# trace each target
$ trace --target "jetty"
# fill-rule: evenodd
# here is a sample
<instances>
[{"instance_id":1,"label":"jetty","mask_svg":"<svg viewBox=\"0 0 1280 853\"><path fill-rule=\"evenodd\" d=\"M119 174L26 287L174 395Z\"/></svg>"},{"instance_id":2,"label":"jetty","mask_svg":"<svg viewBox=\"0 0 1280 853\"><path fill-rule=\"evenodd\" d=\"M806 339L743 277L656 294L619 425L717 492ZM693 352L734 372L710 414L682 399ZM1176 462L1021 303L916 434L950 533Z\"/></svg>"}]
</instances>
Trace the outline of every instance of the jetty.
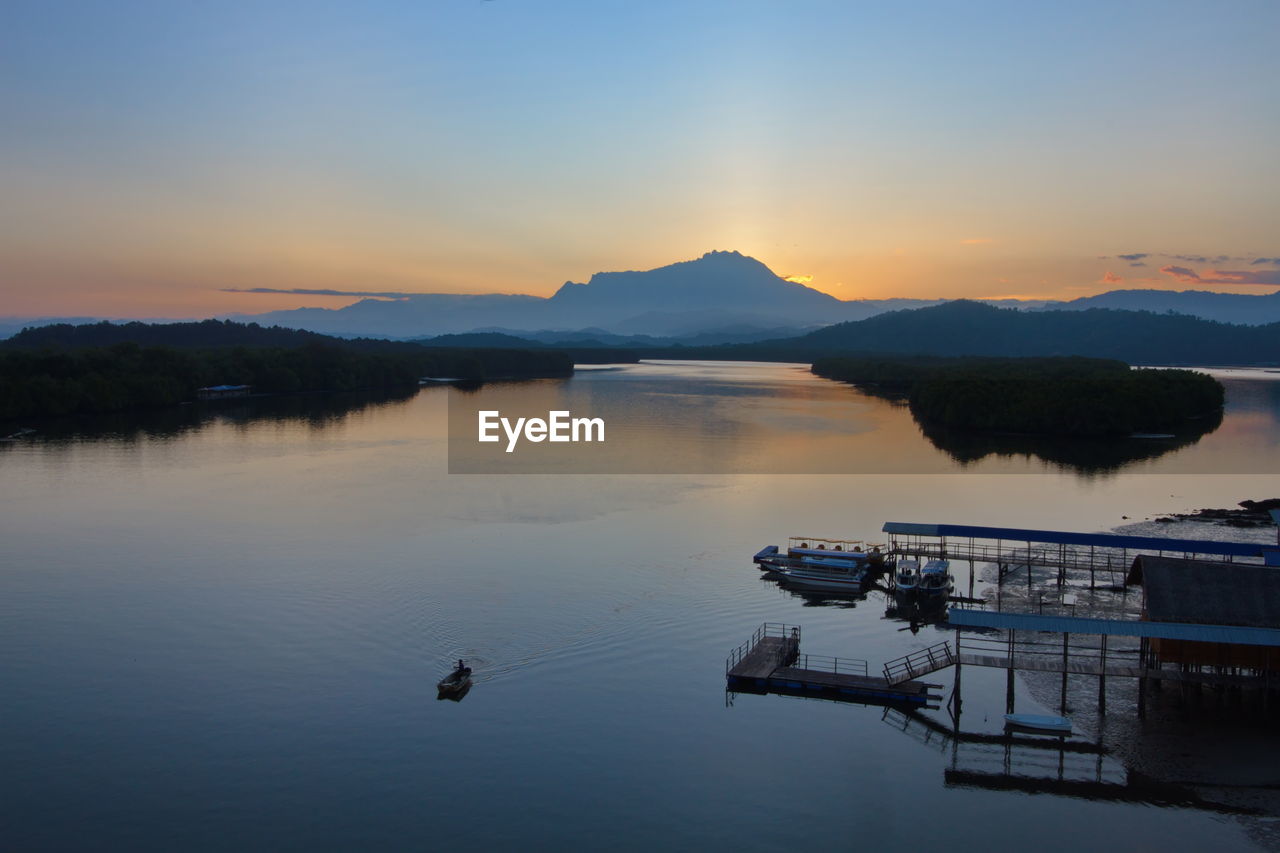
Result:
<instances>
[{"instance_id":1,"label":"jetty","mask_svg":"<svg viewBox=\"0 0 1280 853\"><path fill-rule=\"evenodd\" d=\"M1270 712L1280 681L1280 543L1238 542L947 524L887 522L881 530L890 536L888 559L941 559L968 563L968 595L952 595L938 625L954 631L953 639L916 649L883 664L880 674L870 675L866 660L811 655L801 650L801 628L766 622L726 660L726 676L730 691L803 695L874 704L933 707L935 686L920 679L943 670L954 670L953 688L947 706L959 731L962 671L970 666L1006 671L1006 713L1015 713L1015 672L1051 673L1061 677L1059 710L1066 713L1069 676L1097 679L1097 712L1106 714L1108 678L1137 680L1137 715L1145 716L1148 694L1170 684L1194 701L1204 686L1217 692L1250 690ZM985 598L975 597L976 563L995 566L994 587ZM767 548L754 556L758 561L775 553ZM1140 602L1129 597L1132 588L1140 589Z\"/></svg>"},{"instance_id":2,"label":"jetty","mask_svg":"<svg viewBox=\"0 0 1280 853\"><path fill-rule=\"evenodd\" d=\"M1280 547L1249 543L1142 536L934 523L886 522L881 530L888 535L890 556L968 562L971 580L975 563L995 564L1000 580L1025 570L1029 584L1033 568L1049 569L1058 588L1066 586L1069 576L1088 577L1088 587L1095 590L1100 582L1112 587L1122 587L1136 557L1141 554L1223 562L1263 560L1267 565L1280 565Z\"/></svg>"},{"instance_id":3,"label":"jetty","mask_svg":"<svg viewBox=\"0 0 1280 853\"><path fill-rule=\"evenodd\" d=\"M883 677L869 675L866 660L807 654L801 651L801 627L775 623L764 623L754 632L751 638L732 651L726 661L727 688L734 692L769 693L810 696L869 704L894 705L935 708L939 696L931 691L943 686L909 679L893 682Z\"/></svg>"}]
</instances>

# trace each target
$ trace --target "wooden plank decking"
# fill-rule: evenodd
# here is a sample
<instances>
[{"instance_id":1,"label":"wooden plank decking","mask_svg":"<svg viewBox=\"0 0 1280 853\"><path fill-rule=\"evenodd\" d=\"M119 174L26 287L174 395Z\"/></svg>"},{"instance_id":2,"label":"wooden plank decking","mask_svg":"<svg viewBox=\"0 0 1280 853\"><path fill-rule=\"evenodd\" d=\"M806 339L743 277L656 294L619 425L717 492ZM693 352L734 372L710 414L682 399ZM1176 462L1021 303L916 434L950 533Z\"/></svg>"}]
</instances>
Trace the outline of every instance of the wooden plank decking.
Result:
<instances>
[{"instance_id":1,"label":"wooden plank decking","mask_svg":"<svg viewBox=\"0 0 1280 853\"><path fill-rule=\"evenodd\" d=\"M790 667L778 667L768 679L772 686L790 691L810 691L841 694L846 696L890 702L922 705L937 697L929 691L940 686L917 681L909 681L891 685L884 677L864 676Z\"/></svg>"},{"instance_id":2,"label":"wooden plank decking","mask_svg":"<svg viewBox=\"0 0 1280 853\"><path fill-rule=\"evenodd\" d=\"M798 652L799 638L768 636L760 638L756 643L728 672L729 678L756 679L768 678L780 665L793 662Z\"/></svg>"}]
</instances>

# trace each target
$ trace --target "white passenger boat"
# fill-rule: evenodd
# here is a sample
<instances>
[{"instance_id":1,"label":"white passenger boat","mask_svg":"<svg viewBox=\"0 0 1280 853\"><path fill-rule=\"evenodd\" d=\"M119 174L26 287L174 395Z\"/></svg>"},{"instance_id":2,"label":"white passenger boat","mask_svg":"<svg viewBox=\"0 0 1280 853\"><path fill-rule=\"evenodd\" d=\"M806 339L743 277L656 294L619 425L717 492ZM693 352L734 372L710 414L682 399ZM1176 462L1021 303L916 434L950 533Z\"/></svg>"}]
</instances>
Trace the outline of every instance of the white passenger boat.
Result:
<instances>
[{"instance_id":1,"label":"white passenger boat","mask_svg":"<svg viewBox=\"0 0 1280 853\"><path fill-rule=\"evenodd\" d=\"M789 564L780 566L774 570L785 580L806 587L831 590L861 591L870 575L865 565L839 565L817 566L789 560Z\"/></svg>"},{"instance_id":2,"label":"white passenger boat","mask_svg":"<svg viewBox=\"0 0 1280 853\"><path fill-rule=\"evenodd\" d=\"M919 561L912 559L899 559L896 564L894 575L894 594L900 606L906 606L914 603L920 578Z\"/></svg>"},{"instance_id":3,"label":"white passenger boat","mask_svg":"<svg viewBox=\"0 0 1280 853\"><path fill-rule=\"evenodd\" d=\"M868 545L860 540L829 539L813 537L791 537L788 546L788 556L805 557L829 561L847 561L854 562L865 561L880 553L880 545Z\"/></svg>"},{"instance_id":4,"label":"white passenger boat","mask_svg":"<svg viewBox=\"0 0 1280 853\"><path fill-rule=\"evenodd\" d=\"M879 545L867 545L859 540L826 539L811 537L791 537L785 554L776 546L768 546L754 555L754 561L763 568L776 570L777 566L788 566L803 565L828 568L868 567L875 571L884 565L885 557Z\"/></svg>"}]
</instances>

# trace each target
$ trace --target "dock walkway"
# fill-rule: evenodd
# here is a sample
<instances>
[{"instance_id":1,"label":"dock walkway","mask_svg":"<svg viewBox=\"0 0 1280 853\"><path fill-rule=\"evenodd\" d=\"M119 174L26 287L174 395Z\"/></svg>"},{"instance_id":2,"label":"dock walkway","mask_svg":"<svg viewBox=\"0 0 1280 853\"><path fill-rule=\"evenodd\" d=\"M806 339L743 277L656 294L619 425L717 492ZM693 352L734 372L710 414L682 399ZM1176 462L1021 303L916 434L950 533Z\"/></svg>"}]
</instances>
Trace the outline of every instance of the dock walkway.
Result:
<instances>
[{"instance_id":1,"label":"dock walkway","mask_svg":"<svg viewBox=\"0 0 1280 853\"><path fill-rule=\"evenodd\" d=\"M875 704L927 706L940 697L930 691L941 686L913 680L892 684L887 679L868 675L866 661L800 653L800 627L767 622L753 634L752 638L731 652L726 662L726 678L728 689L750 692L822 696L826 698Z\"/></svg>"}]
</instances>

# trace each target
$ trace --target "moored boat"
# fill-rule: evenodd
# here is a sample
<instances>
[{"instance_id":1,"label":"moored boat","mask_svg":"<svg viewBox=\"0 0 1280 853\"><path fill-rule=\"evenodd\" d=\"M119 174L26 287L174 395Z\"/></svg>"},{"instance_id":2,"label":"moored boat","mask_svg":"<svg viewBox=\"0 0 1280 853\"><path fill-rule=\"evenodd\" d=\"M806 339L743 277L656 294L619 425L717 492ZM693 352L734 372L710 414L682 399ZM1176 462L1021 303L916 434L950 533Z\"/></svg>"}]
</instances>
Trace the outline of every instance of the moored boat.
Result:
<instances>
[{"instance_id":1,"label":"moored boat","mask_svg":"<svg viewBox=\"0 0 1280 853\"><path fill-rule=\"evenodd\" d=\"M949 572L949 564L947 560L936 559L928 561L919 573L916 588L916 597L921 606L936 606L945 603L954 585L952 577Z\"/></svg>"},{"instance_id":2,"label":"moored boat","mask_svg":"<svg viewBox=\"0 0 1280 853\"><path fill-rule=\"evenodd\" d=\"M799 561L791 560L788 564L778 566L775 570L783 579L800 586L822 589L860 591L869 577L869 573L865 565L842 565L816 566Z\"/></svg>"},{"instance_id":3,"label":"moored boat","mask_svg":"<svg viewBox=\"0 0 1280 853\"><path fill-rule=\"evenodd\" d=\"M776 571L781 567L808 566L823 568L869 568L874 571L880 571L885 564L885 556L879 545L867 545L859 540L824 539L812 537L791 537L786 553L782 554L778 546L767 546L754 555L753 561L763 569Z\"/></svg>"},{"instance_id":4,"label":"moored boat","mask_svg":"<svg viewBox=\"0 0 1280 853\"><path fill-rule=\"evenodd\" d=\"M894 574L894 594L900 606L907 606L914 603L920 578L919 561L912 559L899 559L896 564Z\"/></svg>"}]
</instances>

